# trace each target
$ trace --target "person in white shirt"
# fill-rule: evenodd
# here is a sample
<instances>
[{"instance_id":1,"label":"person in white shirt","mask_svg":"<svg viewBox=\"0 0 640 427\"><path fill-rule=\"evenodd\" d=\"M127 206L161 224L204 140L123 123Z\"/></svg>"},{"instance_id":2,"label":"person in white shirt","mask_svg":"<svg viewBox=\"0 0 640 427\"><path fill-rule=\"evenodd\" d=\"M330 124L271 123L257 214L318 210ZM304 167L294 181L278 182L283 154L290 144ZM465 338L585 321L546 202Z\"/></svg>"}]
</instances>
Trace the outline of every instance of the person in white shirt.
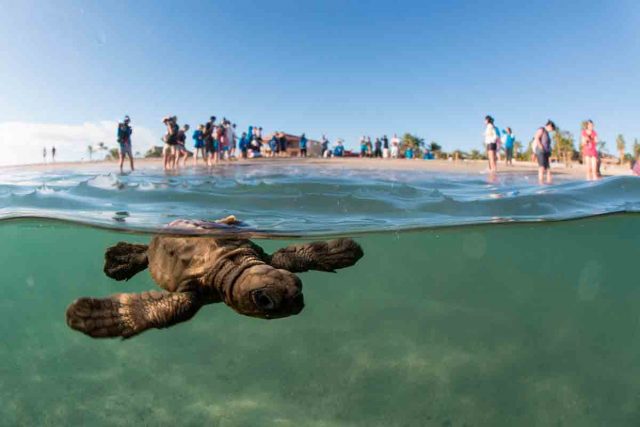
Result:
<instances>
[{"instance_id":1,"label":"person in white shirt","mask_svg":"<svg viewBox=\"0 0 640 427\"><path fill-rule=\"evenodd\" d=\"M391 157L397 160L399 153L400 140L396 134L395 133L393 139L392 137L391 150Z\"/></svg>"},{"instance_id":2,"label":"person in white shirt","mask_svg":"<svg viewBox=\"0 0 640 427\"><path fill-rule=\"evenodd\" d=\"M494 120L491 116L487 115L485 118L485 124L486 126L484 136L484 142L486 147L489 164L489 171L493 173L497 172L497 163L496 159L498 135L496 129L494 125Z\"/></svg>"}]
</instances>

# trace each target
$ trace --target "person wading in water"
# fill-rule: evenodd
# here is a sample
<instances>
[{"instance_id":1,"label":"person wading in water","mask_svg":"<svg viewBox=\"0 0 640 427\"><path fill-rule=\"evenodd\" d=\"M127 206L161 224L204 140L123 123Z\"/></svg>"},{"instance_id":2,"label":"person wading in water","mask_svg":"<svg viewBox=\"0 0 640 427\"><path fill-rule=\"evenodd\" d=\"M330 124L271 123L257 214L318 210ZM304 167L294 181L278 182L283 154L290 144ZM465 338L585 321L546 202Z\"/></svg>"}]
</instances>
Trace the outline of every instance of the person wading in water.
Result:
<instances>
[{"instance_id":1,"label":"person wading in water","mask_svg":"<svg viewBox=\"0 0 640 427\"><path fill-rule=\"evenodd\" d=\"M554 122L549 119L545 126L538 129L534 137L535 151L538 164L538 178L539 184L543 184L545 172L546 170L546 183L551 185L552 181L549 158L551 154L551 139L549 133L556 130L556 126Z\"/></svg>"},{"instance_id":2,"label":"person wading in water","mask_svg":"<svg viewBox=\"0 0 640 427\"><path fill-rule=\"evenodd\" d=\"M119 154L119 162L120 172L123 173L123 166L125 157L128 156L130 161L130 165L131 171L134 171L134 162L132 153L131 140L131 135L133 131L130 125L130 119L128 115L124 117L123 122L118 124L117 136L117 140L119 144L120 149Z\"/></svg>"}]
</instances>

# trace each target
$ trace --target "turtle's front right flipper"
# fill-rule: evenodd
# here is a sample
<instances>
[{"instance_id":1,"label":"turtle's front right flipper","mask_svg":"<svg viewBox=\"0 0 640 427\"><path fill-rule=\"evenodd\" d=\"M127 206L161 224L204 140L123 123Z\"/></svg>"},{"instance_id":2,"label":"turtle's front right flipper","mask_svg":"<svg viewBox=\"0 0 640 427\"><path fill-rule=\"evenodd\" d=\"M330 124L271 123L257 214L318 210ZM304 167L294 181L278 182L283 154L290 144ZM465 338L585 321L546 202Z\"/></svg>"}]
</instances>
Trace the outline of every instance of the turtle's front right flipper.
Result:
<instances>
[{"instance_id":1,"label":"turtle's front right flipper","mask_svg":"<svg viewBox=\"0 0 640 427\"><path fill-rule=\"evenodd\" d=\"M363 251L359 244L352 239L344 238L326 241L319 241L303 244L291 245L281 249L272 254L268 263L276 268L287 270L294 273L312 270L331 272L354 265L363 255Z\"/></svg>"},{"instance_id":2,"label":"turtle's front right flipper","mask_svg":"<svg viewBox=\"0 0 640 427\"><path fill-rule=\"evenodd\" d=\"M109 277L119 281L128 280L139 272L147 268L148 264L147 252L148 246L140 244L134 244L123 242L117 244L107 249L105 255L104 273Z\"/></svg>"},{"instance_id":3,"label":"turtle's front right flipper","mask_svg":"<svg viewBox=\"0 0 640 427\"><path fill-rule=\"evenodd\" d=\"M103 299L81 298L75 301L67 308L66 319L68 326L94 338L111 338L116 337L129 338L151 328L167 328L177 323L185 321L193 317L202 305L197 295L192 293L173 293L153 291L137 294L116 294Z\"/></svg>"}]
</instances>

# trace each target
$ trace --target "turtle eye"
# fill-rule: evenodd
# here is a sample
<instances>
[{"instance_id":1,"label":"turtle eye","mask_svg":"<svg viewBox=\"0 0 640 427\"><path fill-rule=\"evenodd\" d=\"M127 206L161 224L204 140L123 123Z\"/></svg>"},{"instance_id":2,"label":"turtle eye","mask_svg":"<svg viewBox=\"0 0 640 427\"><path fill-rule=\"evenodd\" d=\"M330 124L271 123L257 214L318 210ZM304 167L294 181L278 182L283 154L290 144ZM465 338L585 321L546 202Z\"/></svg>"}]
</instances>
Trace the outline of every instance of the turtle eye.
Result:
<instances>
[{"instance_id":1,"label":"turtle eye","mask_svg":"<svg viewBox=\"0 0 640 427\"><path fill-rule=\"evenodd\" d=\"M275 303L267 293L263 290L259 289L260 290L255 290L252 294L253 299L255 303L260 309L267 310L271 310L275 307Z\"/></svg>"}]
</instances>

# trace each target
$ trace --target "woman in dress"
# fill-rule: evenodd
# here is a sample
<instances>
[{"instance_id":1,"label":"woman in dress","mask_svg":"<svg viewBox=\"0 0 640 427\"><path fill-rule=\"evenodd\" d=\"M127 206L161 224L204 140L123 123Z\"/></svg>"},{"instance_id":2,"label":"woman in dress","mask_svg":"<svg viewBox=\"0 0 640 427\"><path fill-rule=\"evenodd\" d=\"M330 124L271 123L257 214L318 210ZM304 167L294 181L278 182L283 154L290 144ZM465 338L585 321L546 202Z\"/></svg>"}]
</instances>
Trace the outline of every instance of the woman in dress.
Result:
<instances>
[{"instance_id":1,"label":"woman in dress","mask_svg":"<svg viewBox=\"0 0 640 427\"><path fill-rule=\"evenodd\" d=\"M581 135L581 143L583 154L584 162L586 166L587 172L586 176L587 180L597 180L599 176L597 168L598 159L597 144L597 133L594 129L594 125L592 120L588 120L585 125Z\"/></svg>"}]
</instances>

